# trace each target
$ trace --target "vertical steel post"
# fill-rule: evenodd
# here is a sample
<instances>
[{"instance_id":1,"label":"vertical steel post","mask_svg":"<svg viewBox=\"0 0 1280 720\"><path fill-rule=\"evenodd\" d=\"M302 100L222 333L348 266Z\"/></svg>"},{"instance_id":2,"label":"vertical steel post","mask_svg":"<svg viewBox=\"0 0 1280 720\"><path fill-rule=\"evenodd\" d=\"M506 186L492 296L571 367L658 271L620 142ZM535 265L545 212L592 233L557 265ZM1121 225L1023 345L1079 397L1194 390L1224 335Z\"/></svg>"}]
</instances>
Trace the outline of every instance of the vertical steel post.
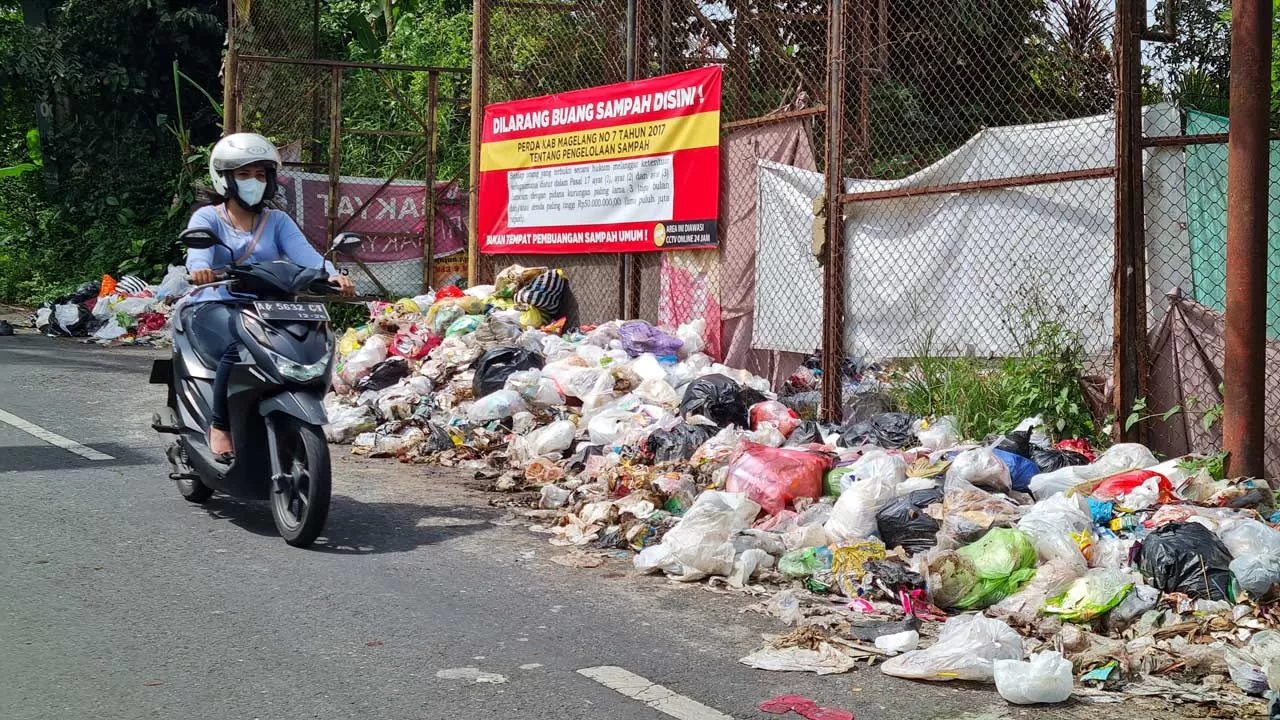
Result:
<instances>
[{"instance_id":1,"label":"vertical steel post","mask_svg":"<svg viewBox=\"0 0 1280 720\"><path fill-rule=\"evenodd\" d=\"M825 237L822 360L823 376L821 413L827 422L841 422L843 413L842 380L844 357L844 246L843 207L840 196L843 191L843 167L845 62L845 6L843 0L830 0L828 28L828 73L826 93L827 144L825 149L826 211L827 216Z\"/></svg>"},{"instance_id":2,"label":"vertical steel post","mask_svg":"<svg viewBox=\"0 0 1280 720\"><path fill-rule=\"evenodd\" d=\"M238 91L238 57L236 33L237 20L236 5L236 0L227 0L227 53L224 70L223 106L224 110L223 127L224 134L230 134L238 131L239 124Z\"/></svg>"},{"instance_id":3,"label":"vertical steel post","mask_svg":"<svg viewBox=\"0 0 1280 720\"><path fill-rule=\"evenodd\" d=\"M488 25L489 13L488 0L473 0L473 16L470 139L470 166L469 179L467 277L468 287L478 283L479 251L478 204L480 165L480 154L484 107L486 100L486 81L488 50Z\"/></svg>"},{"instance_id":4,"label":"vertical steel post","mask_svg":"<svg viewBox=\"0 0 1280 720\"><path fill-rule=\"evenodd\" d=\"M1125 432L1123 421L1131 412L1136 400L1145 395L1146 373L1146 290L1142 132L1141 31L1145 24L1145 4L1135 0L1119 0L1116 5L1114 50L1117 76L1116 114L1115 187L1115 261L1113 277L1114 297L1114 401L1121 438L1135 442L1141 439L1141 425Z\"/></svg>"},{"instance_id":5,"label":"vertical steel post","mask_svg":"<svg viewBox=\"0 0 1280 720\"><path fill-rule=\"evenodd\" d=\"M423 249L423 293L427 292L434 284L434 262L436 231L437 194L436 189L438 138L437 108L438 104L438 73L432 70L428 75L428 98L427 119L429 126L429 146L426 164L426 202L424 218Z\"/></svg>"},{"instance_id":6,"label":"vertical steel post","mask_svg":"<svg viewBox=\"0 0 1280 720\"><path fill-rule=\"evenodd\" d=\"M342 121L342 98L343 68L334 65L331 69L330 97L329 158L327 225L328 240L334 236L340 189L340 148Z\"/></svg>"},{"instance_id":7,"label":"vertical steel post","mask_svg":"<svg viewBox=\"0 0 1280 720\"><path fill-rule=\"evenodd\" d=\"M625 319L636 319L639 314L639 268L633 253L623 253L621 256L619 286L621 317ZM625 34L625 69L627 82L637 80L637 0L627 0Z\"/></svg>"},{"instance_id":8,"label":"vertical steel post","mask_svg":"<svg viewBox=\"0 0 1280 720\"><path fill-rule=\"evenodd\" d=\"M1267 303L1269 134L1272 0L1232 0L1232 14L1227 210L1226 324L1224 376L1224 448L1230 453L1229 472L1234 476L1264 478L1265 356Z\"/></svg>"}]
</instances>

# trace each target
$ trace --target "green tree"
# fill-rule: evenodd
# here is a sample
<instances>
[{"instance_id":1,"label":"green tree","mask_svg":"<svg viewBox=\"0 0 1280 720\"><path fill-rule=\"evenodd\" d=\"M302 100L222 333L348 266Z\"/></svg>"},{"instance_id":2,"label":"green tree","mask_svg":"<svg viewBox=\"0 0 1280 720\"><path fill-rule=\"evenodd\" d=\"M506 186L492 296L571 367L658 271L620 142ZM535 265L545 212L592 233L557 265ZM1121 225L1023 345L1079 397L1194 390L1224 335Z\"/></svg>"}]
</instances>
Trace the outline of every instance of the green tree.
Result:
<instances>
[{"instance_id":1,"label":"green tree","mask_svg":"<svg viewBox=\"0 0 1280 720\"><path fill-rule=\"evenodd\" d=\"M36 172L19 179L0 179L0 297L29 301L102 273L123 270L153 275L163 270L163 263L176 259L175 232L185 219L169 210L187 198L175 194L175 181L185 171L187 160L169 128L180 109L185 133L196 145L210 142L218 136L220 119L205 97L188 86L189 93L175 87L174 60L180 58L183 71L200 87L217 91L223 33L216 0L67 0L50 6L47 27L29 28L20 24L20 10L9 0L3 1L0 25L0 89L6 101L1 134L7 161L26 147L14 147L33 124L33 98L51 97L55 131L40 141L56 151L58 187L48 194Z\"/></svg>"}]
</instances>

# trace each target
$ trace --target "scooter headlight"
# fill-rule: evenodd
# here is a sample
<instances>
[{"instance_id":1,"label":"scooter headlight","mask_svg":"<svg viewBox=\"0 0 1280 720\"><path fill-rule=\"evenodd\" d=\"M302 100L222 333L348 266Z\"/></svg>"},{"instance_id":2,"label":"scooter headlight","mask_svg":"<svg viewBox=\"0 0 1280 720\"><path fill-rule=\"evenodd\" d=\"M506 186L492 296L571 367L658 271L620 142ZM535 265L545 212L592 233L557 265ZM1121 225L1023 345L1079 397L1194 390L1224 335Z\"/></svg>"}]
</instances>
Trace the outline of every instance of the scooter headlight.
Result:
<instances>
[{"instance_id":1,"label":"scooter headlight","mask_svg":"<svg viewBox=\"0 0 1280 720\"><path fill-rule=\"evenodd\" d=\"M272 353L276 368L285 379L301 383L311 382L323 376L328 369L329 362L328 358L312 364L301 364Z\"/></svg>"}]
</instances>

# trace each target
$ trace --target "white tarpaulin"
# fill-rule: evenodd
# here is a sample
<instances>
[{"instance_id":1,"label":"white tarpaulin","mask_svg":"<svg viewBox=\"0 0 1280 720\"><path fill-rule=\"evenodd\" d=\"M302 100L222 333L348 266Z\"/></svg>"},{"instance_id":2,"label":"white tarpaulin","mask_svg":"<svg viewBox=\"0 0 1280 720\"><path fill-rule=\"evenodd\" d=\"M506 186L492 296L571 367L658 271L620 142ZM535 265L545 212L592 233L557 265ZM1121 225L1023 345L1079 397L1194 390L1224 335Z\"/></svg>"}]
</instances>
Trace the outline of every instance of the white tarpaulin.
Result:
<instances>
[{"instance_id":1,"label":"white tarpaulin","mask_svg":"<svg viewBox=\"0 0 1280 720\"><path fill-rule=\"evenodd\" d=\"M1020 351L1010 327L1019 327L1018 313L1031 306L1083 333L1086 353L1104 357L1112 348L1113 179L1107 178L855 202L845 205L846 251L846 351L868 357L959 354L1016 355ZM808 353L821 344L822 273L810 253L813 200L823 192L823 175L764 161L760 163L755 347ZM901 181L845 180L846 193L864 193L1112 167L1114 155L1114 119L1101 116L1053 123L986 129L939 162ZM1154 203L1148 194L1148 223L1176 229L1156 245L1180 258L1177 214L1186 211L1181 197ZM1177 110L1169 105L1147 109L1148 125L1170 113L1176 126ZM1168 223L1152 221L1153 207L1174 215ZM765 285L763 278L787 278Z\"/></svg>"}]
</instances>

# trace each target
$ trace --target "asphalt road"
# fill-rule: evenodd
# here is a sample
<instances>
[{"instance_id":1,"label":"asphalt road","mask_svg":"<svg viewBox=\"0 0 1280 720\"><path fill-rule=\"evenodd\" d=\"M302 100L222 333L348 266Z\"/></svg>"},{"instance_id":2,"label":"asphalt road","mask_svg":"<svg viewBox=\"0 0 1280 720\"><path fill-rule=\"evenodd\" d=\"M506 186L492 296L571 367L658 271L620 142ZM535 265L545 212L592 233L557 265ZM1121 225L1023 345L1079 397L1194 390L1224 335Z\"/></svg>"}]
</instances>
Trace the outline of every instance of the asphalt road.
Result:
<instances>
[{"instance_id":1,"label":"asphalt road","mask_svg":"<svg viewBox=\"0 0 1280 720\"><path fill-rule=\"evenodd\" d=\"M204 506L187 504L167 479L160 438L146 427L162 392L146 384L152 351L109 349L27 335L0 339L0 410L115 459L91 461L0 421L0 716L14 720L34 718L365 718L540 718L608 720L764 718L757 705L778 694L799 694L853 712L859 720L1099 717L1102 706L1029 710L1007 707L993 689L906 682L866 668L839 677L757 671L736 661L761 645L760 634L783 630L776 620L740 611L751 599L634 575L623 560L595 569L572 569L549 561L566 551L509 522L465 473L350 459L337 449L335 496L326 537L312 550L291 549L275 536L267 508L217 496ZM651 703L686 715L662 713L645 702L664 694L652 688L633 700L578 671L614 665L707 707L692 709L682 700Z\"/></svg>"}]
</instances>

